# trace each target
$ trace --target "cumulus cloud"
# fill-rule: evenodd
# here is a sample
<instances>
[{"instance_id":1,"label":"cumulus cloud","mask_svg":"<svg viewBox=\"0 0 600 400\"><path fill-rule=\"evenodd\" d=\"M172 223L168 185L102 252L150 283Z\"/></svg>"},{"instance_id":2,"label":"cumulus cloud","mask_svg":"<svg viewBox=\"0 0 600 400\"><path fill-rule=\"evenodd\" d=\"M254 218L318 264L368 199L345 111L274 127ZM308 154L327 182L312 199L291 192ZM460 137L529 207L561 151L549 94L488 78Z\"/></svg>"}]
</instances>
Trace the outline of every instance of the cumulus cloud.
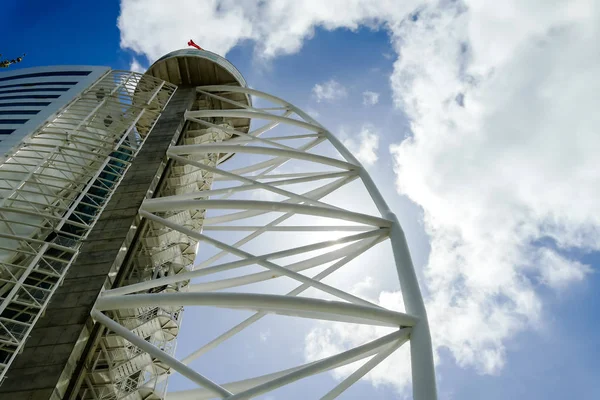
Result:
<instances>
[{"instance_id":1,"label":"cumulus cloud","mask_svg":"<svg viewBox=\"0 0 600 400\"><path fill-rule=\"evenodd\" d=\"M147 70L147 68L142 66L138 61L136 58L133 58L129 69L134 72L143 73Z\"/></svg>"},{"instance_id":2,"label":"cumulus cloud","mask_svg":"<svg viewBox=\"0 0 600 400\"><path fill-rule=\"evenodd\" d=\"M392 147L398 190L422 207L425 226L431 238L431 254L423 275L435 348L448 348L459 365L473 367L484 373L497 373L505 363L504 342L540 319L543 302L538 290L542 285L561 290L584 278L591 268L571 258L569 249L598 250L600 245L600 163L595 151L600 145L599 81L600 55L596 50L600 35L598 24L600 8L585 0L559 0L550 7L543 1L478 2L471 0L435 2L384 0L280 1L179 1L176 7L159 0L123 0L118 24L121 31L121 45L153 60L170 51L184 46L190 37L203 47L224 54L242 41L253 41L257 56L268 58L299 51L304 40L312 37L315 27L356 29L360 24L388 29L397 58L390 81L395 103L411 120L410 138ZM320 326L307 342L307 357L312 358L378 334L365 329L350 337L338 325ZM404 390L408 375L382 367L376 378L369 374L371 382L385 382Z\"/></svg>"},{"instance_id":3,"label":"cumulus cloud","mask_svg":"<svg viewBox=\"0 0 600 400\"><path fill-rule=\"evenodd\" d=\"M270 339L271 335L271 331L267 329L268 330L260 332L259 337L260 337L260 341L264 343L265 342L266 342Z\"/></svg>"},{"instance_id":4,"label":"cumulus cloud","mask_svg":"<svg viewBox=\"0 0 600 400\"><path fill-rule=\"evenodd\" d=\"M318 118L320 115L320 113L316 110L312 108L308 107L305 110L310 116L314 118Z\"/></svg>"},{"instance_id":5,"label":"cumulus cloud","mask_svg":"<svg viewBox=\"0 0 600 400\"><path fill-rule=\"evenodd\" d=\"M363 95L363 105L371 106L377 104L379 101L379 93L371 91L364 91L362 95Z\"/></svg>"},{"instance_id":6,"label":"cumulus cloud","mask_svg":"<svg viewBox=\"0 0 600 400\"><path fill-rule=\"evenodd\" d=\"M364 125L358 135L354 136L350 136L342 130L341 136L343 144L350 150L361 163L367 166L374 164L378 159L377 151L379 146L379 136L370 125Z\"/></svg>"},{"instance_id":7,"label":"cumulus cloud","mask_svg":"<svg viewBox=\"0 0 600 400\"><path fill-rule=\"evenodd\" d=\"M316 26L329 30L340 28L356 29L362 24L376 26L388 20L398 20L415 8L419 1L411 0L399 3L395 0L333 0L325 2L318 0L295 1L291 0L277 1L250 0L241 2L234 0L208 0L200 2L193 0L180 0L175 5L159 0L122 0L118 24L121 34L121 47L146 55L151 62L170 51L185 47L191 37L202 47L222 55L241 42L249 40L256 44L257 55L270 59L278 55L295 53L301 49L304 40L312 37Z\"/></svg>"},{"instance_id":8,"label":"cumulus cloud","mask_svg":"<svg viewBox=\"0 0 600 400\"><path fill-rule=\"evenodd\" d=\"M185 0L179 1L175 4L158 0L122 0L120 15L117 22L121 35L121 47L146 55L151 62L170 51L187 47L188 40L192 38L201 46L223 55L241 40L254 38L254 29L248 17L256 11L256 6L250 2L246 5L237 5L232 1L222 1L212 0L199 2L194 0Z\"/></svg>"},{"instance_id":9,"label":"cumulus cloud","mask_svg":"<svg viewBox=\"0 0 600 400\"><path fill-rule=\"evenodd\" d=\"M321 84L317 84L313 87L312 92L318 102L326 101L331 102L347 97L347 91L345 87L334 79L328 81Z\"/></svg>"},{"instance_id":10,"label":"cumulus cloud","mask_svg":"<svg viewBox=\"0 0 600 400\"><path fill-rule=\"evenodd\" d=\"M591 51L598 39L598 11L585 1L558 2L550 10L541 3L509 2L497 3L451 3L422 9L416 17L399 23L394 31L395 47L401 57L395 62L392 80L396 103L410 116L412 137L391 148L395 159L398 189L423 208L426 229L431 238L431 254L424 274L429 293L428 308L436 345L448 348L460 365L473 365L482 372L497 373L505 363L504 341L538 320L542 313L541 284L560 289L583 279L591 268L568 256L571 247L598 251L600 242L600 217L598 204L592 200L600 195L600 164L594 150L600 145L598 79L594 77L600 66L600 55Z\"/></svg>"}]
</instances>

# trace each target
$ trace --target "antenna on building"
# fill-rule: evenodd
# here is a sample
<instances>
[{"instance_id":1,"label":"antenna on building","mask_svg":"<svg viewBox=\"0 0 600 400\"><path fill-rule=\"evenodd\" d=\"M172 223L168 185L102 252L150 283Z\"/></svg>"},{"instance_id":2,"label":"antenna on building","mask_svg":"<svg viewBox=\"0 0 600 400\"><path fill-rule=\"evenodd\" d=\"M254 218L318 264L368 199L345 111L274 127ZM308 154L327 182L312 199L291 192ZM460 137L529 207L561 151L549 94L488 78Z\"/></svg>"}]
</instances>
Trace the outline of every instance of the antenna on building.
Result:
<instances>
[{"instance_id":1,"label":"antenna on building","mask_svg":"<svg viewBox=\"0 0 600 400\"><path fill-rule=\"evenodd\" d=\"M8 60L10 59L0 60L0 68L8 68L10 65L20 63L25 56L26 55L25 52L22 56L15 58L17 59ZM2 54L0 54L0 56L1 58Z\"/></svg>"}]
</instances>

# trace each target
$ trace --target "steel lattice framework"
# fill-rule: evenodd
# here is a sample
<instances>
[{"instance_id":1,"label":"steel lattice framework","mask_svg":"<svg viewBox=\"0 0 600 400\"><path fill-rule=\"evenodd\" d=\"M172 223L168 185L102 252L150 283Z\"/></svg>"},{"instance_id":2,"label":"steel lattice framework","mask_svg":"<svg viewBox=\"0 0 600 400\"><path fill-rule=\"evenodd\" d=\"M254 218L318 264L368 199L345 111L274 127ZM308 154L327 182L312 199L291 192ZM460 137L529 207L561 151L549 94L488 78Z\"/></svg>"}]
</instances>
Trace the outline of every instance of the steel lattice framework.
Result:
<instances>
[{"instance_id":1,"label":"steel lattice framework","mask_svg":"<svg viewBox=\"0 0 600 400\"><path fill-rule=\"evenodd\" d=\"M137 73L122 71L109 71L12 150L0 163L0 382L25 343L33 327L46 308L51 297L61 282L87 236L154 125L160 113L176 89L174 85Z\"/></svg>"},{"instance_id":2,"label":"steel lattice framework","mask_svg":"<svg viewBox=\"0 0 600 400\"><path fill-rule=\"evenodd\" d=\"M151 257L165 252L170 242L180 244L175 265L185 263L195 242L216 249L214 253L200 251L190 266L162 272L104 292L97 302L91 315L114 335L146 355L153 366L141 368L142 374L136 373L135 389L144 399L171 374L180 373L198 385L197 389L169 393L167 398L176 400L217 398L238 399L252 398L307 377L361 360L365 362L327 393L307 393L307 398L334 399L406 342L410 342L413 396L418 400L436 399L436 390L430 334L424 305L404 234L398 221L365 169L340 141L311 117L290 103L260 91L236 86L203 86L196 89L201 99L224 101L230 109L208 109L185 112L189 126L185 137L198 139L171 146L167 153L172 169L179 171L175 188L160 190L157 195L144 201L139 213L150 225L154 233L146 238L145 244ZM272 373L224 383L216 383L207 371L200 372L190 367L190 363L218 346L227 346L227 341L269 314L394 328L392 332L329 357ZM406 312L389 310L323 281L358 257L386 241L391 244ZM251 310L253 315L180 359L175 358L173 348L164 344L174 339L182 308L193 306ZM353 183L361 185L379 212L374 214L352 211L343 205L327 200L332 194ZM312 232L314 239L310 244L297 245L294 239L272 241L272 249L251 246L257 237L276 232L281 235ZM153 316L165 313L160 338L153 331L142 333L146 319L138 320L138 326L127 325L124 315L141 315L155 309ZM251 288L274 280L294 280L298 286L284 295ZM234 129L243 118L251 120L254 128L248 132ZM232 99L232 93L253 96L253 106ZM191 174L202 177L207 185L189 185L185 177ZM192 124L204 128L190 130ZM210 186L213 180L222 187ZM282 262L290 257L294 262Z\"/></svg>"}]
</instances>

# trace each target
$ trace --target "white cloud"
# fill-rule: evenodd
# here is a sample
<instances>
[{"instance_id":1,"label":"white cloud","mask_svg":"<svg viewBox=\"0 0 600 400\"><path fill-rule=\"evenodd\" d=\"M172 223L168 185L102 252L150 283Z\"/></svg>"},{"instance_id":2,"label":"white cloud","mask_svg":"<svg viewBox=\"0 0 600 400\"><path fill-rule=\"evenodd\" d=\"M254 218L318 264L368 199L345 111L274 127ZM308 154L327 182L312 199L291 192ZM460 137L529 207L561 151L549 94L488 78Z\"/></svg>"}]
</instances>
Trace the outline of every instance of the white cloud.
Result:
<instances>
[{"instance_id":1,"label":"white cloud","mask_svg":"<svg viewBox=\"0 0 600 400\"><path fill-rule=\"evenodd\" d=\"M129 70L134 72L143 73L147 70L147 68L142 66L138 61L136 58L133 58L131 63L130 66Z\"/></svg>"},{"instance_id":2,"label":"white cloud","mask_svg":"<svg viewBox=\"0 0 600 400\"><path fill-rule=\"evenodd\" d=\"M316 110L312 108L308 107L305 110L310 116L314 118L318 118L320 115L320 113Z\"/></svg>"},{"instance_id":3,"label":"white cloud","mask_svg":"<svg viewBox=\"0 0 600 400\"><path fill-rule=\"evenodd\" d=\"M176 7L158 0L123 0L120 21L121 45L153 59L182 46L192 37L200 45L223 55L242 40L254 40L257 55L266 58L297 52L316 27L356 29L361 24L387 27L398 56L391 79L395 104L411 118L412 137L391 149L395 158L398 190L423 208L425 226L431 238L431 252L424 279L435 348L447 347L461 366L473 366L483 373L496 373L505 365L505 342L540 318L543 304L538 291L540 284L562 289L584 278L590 269L568 256L568 248L600 249L600 173L596 149L600 146L600 106L599 53L595 50L600 39L599 10L591 0L559 0L550 7L542 0L493 2L464 1L432 3L390 0L278 1L180 1ZM351 338L335 324L321 327L307 343L307 357L314 358L339 346L364 340L377 332L357 331ZM389 383L403 391L407 381L406 371L382 368L370 381Z\"/></svg>"},{"instance_id":4,"label":"white cloud","mask_svg":"<svg viewBox=\"0 0 600 400\"><path fill-rule=\"evenodd\" d=\"M327 101L331 102L347 97L347 90L342 84L332 79L328 81L321 84L317 84L313 87L312 92L318 102Z\"/></svg>"},{"instance_id":5,"label":"white cloud","mask_svg":"<svg viewBox=\"0 0 600 400\"><path fill-rule=\"evenodd\" d=\"M376 25L388 19L398 20L422 2L416 1L378 0L333 0L325 2L318 0L295 1L291 0L279 1L248 0L243 2L232 0L208 0L200 2L193 0L179 0L176 6L161 0L122 0L118 25L121 32L121 46L147 56L152 61L170 51L186 47L187 41L191 38L202 47L222 55L244 40L251 40L257 45L257 55L267 58L299 51L304 40L312 37L316 26L331 30L342 27L356 30L360 24Z\"/></svg>"},{"instance_id":6,"label":"white cloud","mask_svg":"<svg viewBox=\"0 0 600 400\"><path fill-rule=\"evenodd\" d=\"M370 106L375 105L379 102L379 98L380 94L376 92L370 91L364 91L362 95L363 95L363 105L365 105Z\"/></svg>"},{"instance_id":7,"label":"white cloud","mask_svg":"<svg viewBox=\"0 0 600 400\"><path fill-rule=\"evenodd\" d=\"M367 166L374 164L378 159L377 151L379 146L379 136L370 125L364 125L356 137L350 137L346 132L342 131L340 135L343 143L354 155L361 163Z\"/></svg>"},{"instance_id":8,"label":"white cloud","mask_svg":"<svg viewBox=\"0 0 600 400\"><path fill-rule=\"evenodd\" d=\"M595 199L600 195L600 165L595 149L600 145L598 106L600 55L592 51L598 39L598 11L585 1L563 1L548 9L543 2L468 3L467 7L456 3L421 10L416 21L398 24L394 30L395 46L401 57L395 62L392 80L396 103L410 116L413 136L391 149L395 158L398 189L423 208L425 225L431 239L431 254L425 273L427 289L430 293L428 308L436 346L448 348L461 366L473 365L481 372L496 373L505 365L505 340L539 320L542 314L542 299L539 294L540 284L560 289L583 279L591 269L567 255L569 248L600 249L600 213Z\"/></svg>"},{"instance_id":9,"label":"white cloud","mask_svg":"<svg viewBox=\"0 0 600 400\"><path fill-rule=\"evenodd\" d=\"M122 0L118 24L121 34L121 47L130 49L140 54L145 54L151 62L170 51L187 47L188 40L192 39L202 47L219 53L224 54L241 40L253 38L254 30L244 9L246 5L237 5L230 1L219 1L213 0L199 2L194 0L186 0L178 1L176 5L160 0ZM255 6L248 2L248 10L250 14Z\"/></svg>"},{"instance_id":10,"label":"white cloud","mask_svg":"<svg viewBox=\"0 0 600 400\"><path fill-rule=\"evenodd\" d=\"M261 341L262 342L264 343L268 341L271 336L271 332L268 328L266 331L261 331L259 336Z\"/></svg>"}]
</instances>

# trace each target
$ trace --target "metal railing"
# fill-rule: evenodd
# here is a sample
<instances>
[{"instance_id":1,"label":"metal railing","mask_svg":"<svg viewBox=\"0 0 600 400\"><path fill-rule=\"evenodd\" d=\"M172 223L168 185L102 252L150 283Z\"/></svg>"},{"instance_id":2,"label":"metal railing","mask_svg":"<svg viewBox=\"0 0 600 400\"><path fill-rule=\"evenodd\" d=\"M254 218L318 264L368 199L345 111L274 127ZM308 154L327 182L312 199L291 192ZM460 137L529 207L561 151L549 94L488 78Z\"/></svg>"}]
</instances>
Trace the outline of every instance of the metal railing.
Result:
<instances>
[{"instance_id":1,"label":"metal railing","mask_svg":"<svg viewBox=\"0 0 600 400\"><path fill-rule=\"evenodd\" d=\"M0 166L0 321L5 321L0 328L0 381L4 378L10 365L24 344L30 331L44 310L77 254L81 244L88 234L163 109L175 90L175 86L141 74L121 71L109 71L38 129L9 155ZM5 336L14 338L8 341L1 341Z\"/></svg>"}]
</instances>

